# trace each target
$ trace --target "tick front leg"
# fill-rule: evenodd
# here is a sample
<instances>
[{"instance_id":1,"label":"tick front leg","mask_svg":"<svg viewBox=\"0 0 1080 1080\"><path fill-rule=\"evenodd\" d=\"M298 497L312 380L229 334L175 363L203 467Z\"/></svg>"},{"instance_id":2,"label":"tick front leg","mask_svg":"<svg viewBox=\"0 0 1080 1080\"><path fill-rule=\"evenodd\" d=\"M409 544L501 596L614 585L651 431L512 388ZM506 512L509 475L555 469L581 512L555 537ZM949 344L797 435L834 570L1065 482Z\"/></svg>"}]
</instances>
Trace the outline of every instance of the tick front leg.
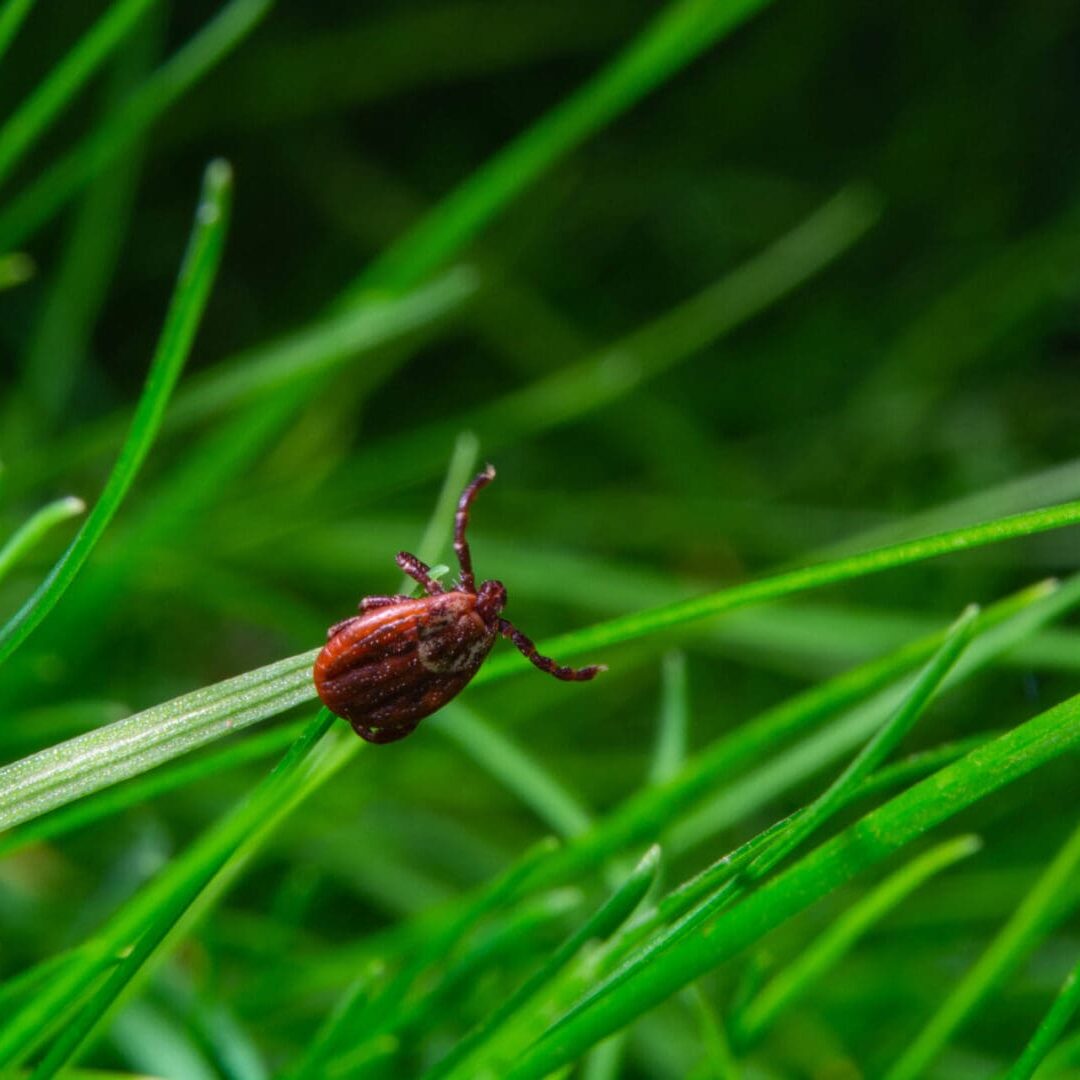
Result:
<instances>
[{"instance_id":1,"label":"tick front leg","mask_svg":"<svg viewBox=\"0 0 1080 1080\"><path fill-rule=\"evenodd\" d=\"M511 641L533 665L559 679L566 681L587 681L592 679L599 673L608 669L604 665L593 665L577 669L559 665L553 660L538 653L533 642L506 619L500 618L498 622L499 632Z\"/></svg>"},{"instance_id":2,"label":"tick front leg","mask_svg":"<svg viewBox=\"0 0 1080 1080\"><path fill-rule=\"evenodd\" d=\"M418 582L430 596L444 593L443 587L434 579L430 575L430 567L413 555L407 552L400 552L396 557L396 563L404 573Z\"/></svg>"},{"instance_id":3,"label":"tick front leg","mask_svg":"<svg viewBox=\"0 0 1080 1080\"><path fill-rule=\"evenodd\" d=\"M454 546L460 568L460 579L461 587L464 591L475 593L476 589L470 550L466 535L471 505L477 493L495 478L495 468L489 464L467 486L460 497L455 517Z\"/></svg>"}]
</instances>

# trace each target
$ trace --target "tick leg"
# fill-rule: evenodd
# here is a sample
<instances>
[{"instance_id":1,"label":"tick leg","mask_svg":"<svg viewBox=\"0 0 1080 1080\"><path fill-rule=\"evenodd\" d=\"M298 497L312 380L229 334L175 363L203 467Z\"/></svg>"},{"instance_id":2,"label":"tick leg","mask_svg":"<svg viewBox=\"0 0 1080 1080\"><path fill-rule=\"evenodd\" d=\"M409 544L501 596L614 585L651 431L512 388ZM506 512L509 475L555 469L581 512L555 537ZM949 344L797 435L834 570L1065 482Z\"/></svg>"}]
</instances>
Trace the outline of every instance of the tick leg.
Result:
<instances>
[{"instance_id":1,"label":"tick leg","mask_svg":"<svg viewBox=\"0 0 1080 1080\"><path fill-rule=\"evenodd\" d=\"M459 500L455 518L454 547L460 567L460 584L463 591L476 593L475 580L466 533L471 505L477 493L495 478L495 468L488 464L464 490Z\"/></svg>"},{"instance_id":2,"label":"tick leg","mask_svg":"<svg viewBox=\"0 0 1080 1080\"><path fill-rule=\"evenodd\" d=\"M400 552L396 557L397 564L404 573L415 580L424 588L428 595L442 594L444 590L442 586L430 576L430 568L415 556L407 552Z\"/></svg>"},{"instance_id":3,"label":"tick leg","mask_svg":"<svg viewBox=\"0 0 1080 1080\"><path fill-rule=\"evenodd\" d=\"M327 632L327 641L331 640L338 634L349 627L350 625L359 620L359 616L353 616L330 627Z\"/></svg>"},{"instance_id":4,"label":"tick leg","mask_svg":"<svg viewBox=\"0 0 1080 1080\"><path fill-rule=\"evenodd\" d=\"M528 660L538 668L561 680L568 681L588 681L607 669L605 665L593 665L577 669L559 665L553 660L538 653L533 642L506 619L500 618L498 622L499 632L510 640Z\"/></svg>"},{"instance_id":5,"label":"tick leg","mask_svg":"<svg viewBox=\"0 0 1080 1080\"><path fill-rule=\"evenodd\" d=\"M411 599L408 595L401 594L390 596L371 596L363 598L359 603L359 610L363 613L376 608L395 605Z\"/></svg>"}]
</instances>

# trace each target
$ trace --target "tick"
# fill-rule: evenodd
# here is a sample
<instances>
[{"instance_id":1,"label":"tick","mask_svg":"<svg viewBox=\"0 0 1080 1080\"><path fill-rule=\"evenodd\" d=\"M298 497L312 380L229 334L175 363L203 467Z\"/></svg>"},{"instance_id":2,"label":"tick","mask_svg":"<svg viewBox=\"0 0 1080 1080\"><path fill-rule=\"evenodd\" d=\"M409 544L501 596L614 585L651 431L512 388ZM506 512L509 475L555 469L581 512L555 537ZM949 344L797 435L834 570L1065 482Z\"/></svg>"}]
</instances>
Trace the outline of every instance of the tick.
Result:
<instances>
[{"instance_id":1,"label":"tick","mask_svg":"<svg viewBox=\"0 0 1080 1080\"><path fill-rule=\"evenodd\" d=\"M508 597L503 583L488 579L477 588L466 533L471 505L478 492L495 478L495 469L489 465L462 491L455 518L454 545L461 572L455 589L445 590L430 574L430 568L413 555L403 551L396 556L397 565L424 588L426 594L418 599L403 595L365 597L359 604L360 614L330 627L326 644L314 664L314 679L317 692L329 710L348 721L360 737L375 743L393 742L410 734L421 721L459 694L480 668L499 634L509 639L534 666L562 681L589 681L606 668L600 664L573 670L539 654L532 641L501 615Z\"/></svg>"}]
</instances>

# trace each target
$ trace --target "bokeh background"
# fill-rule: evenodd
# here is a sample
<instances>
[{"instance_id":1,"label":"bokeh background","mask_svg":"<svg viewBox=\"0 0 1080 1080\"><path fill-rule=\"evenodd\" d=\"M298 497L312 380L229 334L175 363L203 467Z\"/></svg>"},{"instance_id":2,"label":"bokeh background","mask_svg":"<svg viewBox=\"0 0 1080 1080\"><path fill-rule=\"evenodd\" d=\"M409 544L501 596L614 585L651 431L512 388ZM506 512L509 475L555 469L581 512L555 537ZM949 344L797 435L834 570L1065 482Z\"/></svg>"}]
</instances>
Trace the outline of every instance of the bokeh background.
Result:
<instances>
[{"instance_id":1,"label":"bokeh background","mask_svg":"<svg viewBox=\"0 0 1080 1080\"><path fill-rule=\"evenodd\" d=\"M114 527L63 604L7 666L0 751L7 761L108 720L315 645L362 595L396 590L395 552L419 543L458 435L471 432L500 475L475 506L472 544L479 573L506 581L512 619L538 639L789 565L1079 495L1075 402L1080 391L1080 14L1071 3L914 5L779 1L761 11L539 177L435 277L440 313L381 347L338 356L323 375L241 407L199 412L163 435ZM61 212L19 244L39 268L32 280L0 295L2 506L6 530L47 497L98 492L148 365L206 161L221 155L236 169L235 210L224 263L184 379L194 387L239 355L320 325L368 264L483 163L582 84L656 14L653 3L447 2L276 4L251 34ZM154 1023L184 1031L182 1000L212 1001L272 1063L289 1058L346 983L334 950L428 910L494 873L546 827L433 719L406 743L364 754L294 817L95 1052L100 1062L169 1074ZM807 685L1035 580L1077 567L1076 534L1068 531L931 563L611 650L608 676L581 688L526 674L469 695L475 706L600 815L644 783L655 737L662 658L675 648L687 657L693 748ZM749 1076L876 1076L1012 909L1067 831L1077 792L1075 759L1009 788L965 825L995 837L977 862L929 887L892 915L758 1058ZM11 860L0 871L0 966L9 974L75 943L253 784L265 762L207 778ZM1030 654L985 674L932 711L916 745L1012 725L1074 692L1079 666L1072 636L1058 631ZM17 195L221 8L203 0L153 10L5 187ZM1076 916L962 1034L937 1076L985 1076L1023 1042L1063 973ZM42 0L1 65L5 113L23 98L104 8ZM701 1039L677 1002L659 1020L680 1037L638 1038L625 1055L622 1076L685 1076L700 1065ZM673 881L812 796L829 772L812 774L684 853ZM16 607L68 539L60 534L0 590L5 611ZM769 944L784 954L830 916L816 909Z\"/></svg>"}]
</instances>

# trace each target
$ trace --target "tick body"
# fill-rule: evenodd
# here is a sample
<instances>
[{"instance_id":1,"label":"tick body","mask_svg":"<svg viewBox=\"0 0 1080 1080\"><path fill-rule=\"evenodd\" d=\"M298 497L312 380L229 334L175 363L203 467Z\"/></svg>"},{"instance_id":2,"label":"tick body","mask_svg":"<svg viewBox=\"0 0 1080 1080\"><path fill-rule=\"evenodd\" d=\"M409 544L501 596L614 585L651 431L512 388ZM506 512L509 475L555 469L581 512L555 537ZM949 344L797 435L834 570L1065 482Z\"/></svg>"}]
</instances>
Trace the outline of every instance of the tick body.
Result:
<instances>
[{"instance_id":1,"label":"tick body","mask_svg":"<svg viewBox=\"0 0 1080 1080\"><path fill-rule=\"evenodd\" d=\"M359 603L361 614L329 628L327 643L315 662L314 679L319 696L331 711L347 720L361 737L376 744L394 741L411 733L420 722L458 694L471 680L491 650L498 635L506 636L536 667L564 681L587 681L606 668L596 665L578 669L566 667L538 654L532 642L501 615L507 599L503 583L491 580L476 586L466 534L470 507L477 493L496 476L490 465L467 486L460 499L455 520L454 545L461 571L456 588L447 591L430 576L430 569L412 554L400 552L396 561L403 571L424 587L426 595L415 599L404 595L367 597Z\"/></svg>"}]
</instances>

